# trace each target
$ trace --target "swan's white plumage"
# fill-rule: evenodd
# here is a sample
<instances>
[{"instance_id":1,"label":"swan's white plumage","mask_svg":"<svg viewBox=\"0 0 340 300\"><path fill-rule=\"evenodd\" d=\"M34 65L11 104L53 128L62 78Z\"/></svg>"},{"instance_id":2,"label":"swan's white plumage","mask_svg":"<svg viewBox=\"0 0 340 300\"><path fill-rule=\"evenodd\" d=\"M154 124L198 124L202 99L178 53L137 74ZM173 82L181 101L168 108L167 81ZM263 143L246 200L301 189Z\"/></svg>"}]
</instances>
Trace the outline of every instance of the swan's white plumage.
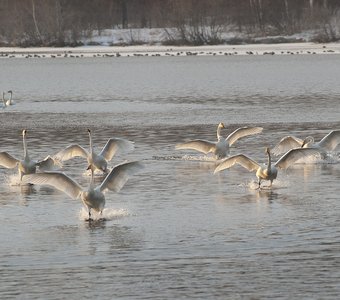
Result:
<instances>
[{"instance_id":1,"label":"swan's white plumage","mask_svg":"<svg viewBox=\"0 0 340 300\"><path fill-rule=\"evenodd\" d=\"M281 157L273 166L272 164L271 157L269 148L266 148L266 152L268 156L268 163L266 166L262 166L255 161L245 155L241 154L236 155L228 158L221 162L215 169L214 174L223 170L231 167L238 164L245 168L249 171L255 171L258 179L259 188L260 186L261 180L270 180L272 185L273 180L277 177L278 168L281 169L287 169L291 165L298 160L302 158L307 158L313 156L318 156L321 154L316 149L308 148L301 148L293 149L288 152Z\"/></svg>"},{"instance_id":2,"label":"swan's white plumage","mask_svg":"<svg viewBox=\"0 0 340 300\"><path fill-rule=\"evenodd\" d=\"M35 184L40 185L49 185L63 192L72 198L75 199L79 197L82 191L82 187L71 178L64 173L58 172L43 172L45 173L40 173L25 175L22 182Z\"/></svg>"},{"instance_id":3,"label":"swan's white plumage","mask_svg":"<svg viewBox=\"0 0 340 300\"><path fill-rule=\"evenodd\" d=\"M110 138L105 145L99 154L100 155L104 157L107 161L110 161L113 157L115 155L119 153L124 151L129 152L134 150L134 143L130 141L124 139L116 138Z\"/></svg>"},{"instance_id":4,"label":"swan's white plumage","mask_svg":"<svg viewBox=\"0 0 340 300\"><path fill-rule=\"evenodd\" d=\"M128 162L130 163L125 163L117 166L109 173L103 181L100 186L100 189L103 193L107 189L118 193L132 175L143 168L142 164L138 162Z\"/></svg>"},{"instance_id":5,"label":"swan's white plumage","mask_svg":"<svg viewBox=\"0 0 340 300\"><path fill-rule=\"evenodd\" d=\"M0 152L0 165L1 165L7 168L13 168L18 166L19 175L21 180L23 175L28 174L35 173L38 166L42 170L49 170L57 166L53 158L48 156L44 160L38 161L32 160L29 156L27 147L27 143L26 139L27 131L25 128L22 132L23 142L24 156L22 160L17 159L6 152Z\"/></svg>"},{"instance_id":6,"label":"swan's white plumage","mask_svg":"<svg viewBox=\"0 0 340 300\"><path fill-rule=\"evenodd\" d=\"M115 154L126 151L127 152L134 150L134 143L130 141L124 139L116 138L110 138L105 145L99 154L96 154L93 149L92 137L90 128L88 129L90 148L89 152L79 145L75 144L71 145L57 153L54 158L60 161L65 161L71 159L75 157L83 157L87 159L88 165L88 169L91 169L92 174L96 170L100 170L105 173L107 172L107 162L111 160Z\"/></svg>"},{"instance_id":7,"label":"swan's white plumage","mask_svg":"<svg viewBox=\"0 0 340 300\"><path fill-rule=\"evenodd\" d=\"M73 145L71 145L62 150L55 155L54 154L54 158L60 161L66 161L75 157L82 157L87 158L89 154L84 148L79 145L75 144Z\"/></svg>"},{"instance_id":8,"label":"swan's white plumage","mask_svg":"<svg viewBox=\"0 0 340 300\"><path fill-rule=\"evenodd\" d=\"M93 174L91 178L91 184L87 190L83 189L80 185L71 178L65 174L60 172L49 172L26 175L22 178L24 183L30 183L44 185L44 184L49 185L65 193L73 199L80 198L85 206L88 208L89 214L89 219L91 219L91 209L100 212L104 209L105 203L104 191L108 189L117 192L121 189L130 177L144 167L140 162L135 161L121 164L114 167L99 186L95 187L93 185Z\"/></svg>"},{"instance_id":9,"label":"swan's white plumage","mask_svg":"<svg viewBox=\"0 0 340 300\"><path fill-rule=\"evenodd\" d=\"M232 132L226 139L229 144L229 146L233 145L237 140L241 138L246 136L258 134L262 132L264 128L260 127L241 127Z\"/></svg>"},{"instance_id":10,"label":"swan's white plumage","mask_svg":"<svg viewBox=\"0 0 340 300\"><path fill-rule=\"evenodd\" d=\"M2 99L3 105L2 103L2 108L5 108L9 106L14 105L14 103L12 99L13 93L10 89L10 91L6 92L10 94L10 98L6 100L5 97L5 92L2 92Z\"/></svg>"},{"instance_id":11,"label":"swan's white plumage","mask_svg":"<svg viewBox=\"0 0 340 300\"><path fill-rule=\"evenodd\" d=\"M234 144L237 140L243 137L260 133L264 130L260 127L244 127L236 129L236 130L227 136L226 140L221 134L221 130L225 127L223 123L219 123L217 129L217 142L212 142L204 140L197 139L176 145L175 148L177 150L187 149L191 150L195 150L204 153L204 154L213 153L217 159L224 158L229 155L229 150L230 146Z\"/></svg>"},{"instance_id":12,"label":"swan's white plumage","mask_svg":"<svg viewBox=\"0 0 340 300\"><path fill-rule=\"evenodd\" d=\"M6 152L0 152L0 165L5 167L6 168L14 168L18 166L19 160L15 158Z\"/></svg>"},{"instance_id":13,"label":"swan's white plumage","mask_svg":"<svg viewBox=\"0 0 340 300\"><path fill-rule=\"evenodd\" d=\"M334 130L329 133L319 142L315 142L313 137L309 136L303 140L299 138L293 136L289 136L282 138L278 144L273 148L272 153L277 156L290 150L296 148L304 147L305 148L313 148L317 149L321 152L325 152L334 151L336 147L340 144L340 130Z\"/></svg>"}]
</instances>

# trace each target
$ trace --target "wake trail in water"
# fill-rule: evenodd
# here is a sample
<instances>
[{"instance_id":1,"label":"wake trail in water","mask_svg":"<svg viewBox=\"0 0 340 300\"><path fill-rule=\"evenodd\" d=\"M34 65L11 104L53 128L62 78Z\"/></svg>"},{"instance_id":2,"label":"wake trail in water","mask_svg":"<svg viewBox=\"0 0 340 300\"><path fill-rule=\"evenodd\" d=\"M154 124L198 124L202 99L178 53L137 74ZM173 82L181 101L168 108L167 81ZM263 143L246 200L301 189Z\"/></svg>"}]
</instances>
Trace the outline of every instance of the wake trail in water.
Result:
<instances>
[{"instance_id":1,"label":"wake trail in water","mask_svg":"<svg viewBox=\"0 0 340 300\"><path fill-rule=\"evenodd\" d=\"M223 159L217 160L214 157L210 156L199 156L185 155L183 156L152 156L152 160L159 160L172 161L170 160L179 161L192 161L207 162L211 162L217 164L223 161Z\"/></svg>"}]
</instances>

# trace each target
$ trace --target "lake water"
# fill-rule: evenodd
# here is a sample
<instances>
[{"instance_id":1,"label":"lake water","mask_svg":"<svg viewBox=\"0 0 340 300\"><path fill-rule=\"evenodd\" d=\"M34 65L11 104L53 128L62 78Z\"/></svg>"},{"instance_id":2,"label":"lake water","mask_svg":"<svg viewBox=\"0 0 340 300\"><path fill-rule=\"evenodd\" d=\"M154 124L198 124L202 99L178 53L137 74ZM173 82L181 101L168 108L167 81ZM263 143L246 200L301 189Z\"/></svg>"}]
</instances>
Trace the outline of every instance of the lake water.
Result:
<instances>
[{"instance_id":1,"label":"lake water","mask_svg":"<svg viewBox=\"0 0 340 300\"><path fill-rule=\"evenodd\" d=\"M254 190L255 175L238 166L213 176L215 163L192 151L175 151L174 144L196 138L215 140L217 123L224 122L226 128L221 132L226 136L239 126L263 126L263 134L241 139L231 149L232 154L243 153L260 162L266 162L264 148L274 146L283 136L294 135L303 138L310 134L319 140L333 129L340 129L340 55L147 57L60 59L0 59L0 90L13 90L16 105L0 111L0 151L6 151L19 158L23 156L21 130L27 128L29 154L36 159L41 159L73 143L88 147L87 127L92 129L95 148L99 150L111 136L121 137L135 142L135 152L117 155L110 163L110 167L125 160L142 160L145 166L144 170L131 178L118 195L108 191L104 215L108 220L89 223L85 221L86 212L81 203L50 187L43 186L23 187L14 184L16 171L0 168L0 298L38 299L168 299L172 298L229 299L337 299L340 293L340 198L339 190L340 168L336 155L330 163L300 164L280 172L271 189ZM87 165L81 158L65 162L63 171L86 188L91 178L85 172Z\"/></svg>"}]
</instances>

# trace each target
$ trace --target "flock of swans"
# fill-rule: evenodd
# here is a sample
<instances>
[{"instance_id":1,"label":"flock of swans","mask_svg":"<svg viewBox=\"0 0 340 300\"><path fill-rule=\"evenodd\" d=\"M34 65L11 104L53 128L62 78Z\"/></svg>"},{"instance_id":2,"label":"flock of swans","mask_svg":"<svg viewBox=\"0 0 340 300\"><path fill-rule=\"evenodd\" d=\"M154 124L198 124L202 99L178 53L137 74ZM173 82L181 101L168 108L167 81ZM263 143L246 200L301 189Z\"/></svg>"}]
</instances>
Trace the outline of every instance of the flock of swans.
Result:
<instances>
[{"instance_id":1,"label":"flock of swans","mask_svg":"<svg viewBox=\"0 0 340 300\"><path fill-rule=\"evenodd\" d=\"M90 145L90 151L89 153L82 147L78 145L72 145L54 155L53 157L49 156L40 161L34 161L29 157L26 138L27 134L27 130L25 128L22 132L23 141L24 155L21 160L14 157L6 152L0 152L0 165L6 168L18 168L19 175L21 184L26 184L49 185L63 192L74 199L80 198L88 210L89 221L91 221L91 209L102 214L105 204L105 197L104 193L108 190L119 192L131 176L143 168L143 164L137 161L123 163L116 166L109 172L107 166L107 162L111 160L115 154L121 151L130 151L134 149L134 143L127 140L116 138L110 138L99 154L96 154L93 150L93 144L90 130L88 130ZM86 191L75 181L64 173L54 171L54 169L62 166L61 162L78 156L86 158L88 163L88 169L91 170L91 183ZM102 183L98 186L94 186L94 170L101 170L106 176ZM38 167L40 172L36 172Z\"/></svg>"},{"instance_id":2,"label":"flock of swans","mask_svg":"<svg viewBox=\"0 0 340 300\"><path fill-rule=\"evenodd\" d=\"M245 127L237 129L226 138L221 135L221 129L225 128L224 123L219 123L217 130L217 141L213 142L202 140L195 140L176 145L176 149L189 149L198 151L206 154L210 152L214 154L216 159L223 159L214 170L214 174L238 164L250 171L255 172L258 182L258 188L261 188L261 181L265 180L270 181L270 186L277 177L278 169L286 169L299 160L313 157L316 158L323 158L329 152L334 151L340 142L340 130L335 130L326 135L320 142L315 143L313 138L309 136L303 140L290 136L285 137L274 147L272 152L275 156L285 153L276 163L272 164L271 151L267 147L265 151L268 157L268 162L266 166L261 165L249 157L243 154L239 154L228 157L229 153L229 147L240 138L247 136L261 133L264 128L258 127Z\"/></svg>"},{"instance_id":3,"label":"flock of swans","mask_svg":"<svg viewBox=\"0 0 340 300\"><path fill-rule=\"evenodd\" d=\"M108 164L117 153L126 153L134 150L134 143L125 139L117 138L110 138L99 153L94 152L91 132L88 128L90 150L85 150L82 146L75 144L71 145L52 156L47 156L44 160L34 161L29 157L26 138L28 130L24 129L22 133L24 155L22 159L18 159L6 152L0 152L0 166L7 168L17 168L21 184L49 185L63 192L72 198L80 198L88 211L88 221L92 220L91 215L91 209L101 214L105 205L105 191L110 190L118 193L128 179L143 168L144 164L138 161L120 163L109 171ZM263 131L263 127L243 127L237 129L225 138L220 133L225 127L223 123L219 123L217 129L217 141L213 142L198 139L175 145L175 149L180 150L186 149L198 151L205 154L212 153L216 160L216 166L214 174L238 164L248 170L254 172L258 180L258 186L260 190L262 181L270 181L270 187L277 177L278 169L286 169L300 159L311 158L322 158L329 152L334 151L340 142L340 130L333 130L319 142L315 143L313 137L308 137L303 140L292 136L284 137L272 150L265 148L268 159L267 165L261 165L244 154L230 155L229 149L238 139L252 135L259 134ZM62 162L75 157L81 157L87 160L87 170L91 170L91 181L88 189L84 189L74 180L64 173L54 170L62 168ZM94 186L94 173L97 169L106 176L100 185ZM276 163L272 162L271 152L276 156L283 154Z\"/></svg>"}]
</instances>

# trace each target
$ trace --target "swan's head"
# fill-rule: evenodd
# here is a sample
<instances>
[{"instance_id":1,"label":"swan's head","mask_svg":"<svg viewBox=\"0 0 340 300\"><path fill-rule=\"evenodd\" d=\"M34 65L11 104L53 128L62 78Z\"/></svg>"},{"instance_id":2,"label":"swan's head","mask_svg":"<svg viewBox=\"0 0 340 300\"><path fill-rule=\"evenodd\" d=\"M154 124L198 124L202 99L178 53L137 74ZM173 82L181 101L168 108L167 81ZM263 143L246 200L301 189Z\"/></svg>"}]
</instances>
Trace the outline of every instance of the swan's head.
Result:
<instances>
[{"instance_id":1,"label":"swan's head","mask_svg":"<svg viewBox=\"0 0 340 300\"><path fill-rule=\"evenodd\" d=\"M27 133L27 130L25 128L22 132L22 136L25 137Z\"/></svg>"},{"instance_id":2,"label":"swan's head","mask_svg":"<svg viewBox=\"0 0 340 300\"><path fill-rule=\"evenodd\" d=\"M301 148L309 147L310 145L314 143L314 138L310 136L309 136L305 138L301 146Z\"/></svg>"},{"instance_id":3,"label":"swan's head","mask_svg":"<svg viewBox=\"0 0 340 300\"><path fill-rule=\"evenodd\" d=\"M265 148L265 153L269 155L270 155L270 148L268 147Z\"/></svg>"},{"instance_id":4,"label":"swan's head","mask_svg":"<svg viewBox=\"0 0 340 300\"><path fill-rule=\"evenodd\" d=\"M89 135L91 135L91 130L89 129L87 129Z\"/></svg>"},{"instance_id":5,"label":"swan's head","mask_svg":"<svg viewBox=\"0 0 340 300\"><path fill-rule=\"evenodd\" d=\"M13 93L12 90L10 90L6 92L12 94Z\"/></svg>"},{"instance_id":6,"label":"swan's head","mask_svg":"<svg viewBox=\"0 0 340 300\"><path fill-rule=\"evenodd\" d=\"M225 128L224 123L220 122L218 126L218 128L222 128L220 129Z\"/></svg>"}]
</instances>

